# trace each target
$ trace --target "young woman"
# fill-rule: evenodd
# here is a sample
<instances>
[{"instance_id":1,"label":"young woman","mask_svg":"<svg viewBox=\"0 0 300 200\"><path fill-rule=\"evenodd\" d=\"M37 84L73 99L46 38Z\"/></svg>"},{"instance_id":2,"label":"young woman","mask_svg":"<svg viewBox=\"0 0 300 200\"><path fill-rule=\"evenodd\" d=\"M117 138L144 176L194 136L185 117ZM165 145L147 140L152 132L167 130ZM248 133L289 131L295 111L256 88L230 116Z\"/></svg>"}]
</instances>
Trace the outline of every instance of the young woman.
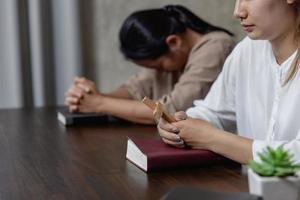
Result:
<instances>
[{"instance_id":1,"label":"young woman","mask_svg":"<svg viewBox=\"0 0 300 200\"><path fill-rule=\"evenodd\" d=\"M187 9L181 6L167 6L161 9L156 9L140 11L131 14L125 21L120 31L120 36L121 51L127 59L143 67L142 71L132 77L123 85L115 91L109 94L103 94L97 90L93 82L84 78L76 78L73 85L66 94L65 102L69 107L70 111L89 112L100 112L126 119L135 122L149 124L154 124L151 110L149 109L140 102L144 96L161 101L166 107L169 112L173 112L186 109L191 106L194 99L204 98L208 91L220 72L227 55L231 52L233 45L232 34L226 30L209 24L202 20Z\"/></svg>"},{"instance_id":2,"label":"young woman","mask_svg":"<svg viewBox=\"0 0 300 200\"><path fill-rule=\"evenodd\" d=\"M247 163L252 159L258 159L257 153L267 146L277 147L281 145L295 155L293 159L300 164L300 125L299 121L300 107L300 76L299 72L300 50L300 11L299 0L236 0L234 15L239 19L248 36L238 44L226 61L220 75L212 87L205 100L198 100L194 102L195 106L187 110L186 114L182 112L176 114L178 123L168 124L161 120L159 126L159 132L165 142L178 147L187 145L193 148L206 149L213 151L241 163Z\"/></svg>"}]
</instances>

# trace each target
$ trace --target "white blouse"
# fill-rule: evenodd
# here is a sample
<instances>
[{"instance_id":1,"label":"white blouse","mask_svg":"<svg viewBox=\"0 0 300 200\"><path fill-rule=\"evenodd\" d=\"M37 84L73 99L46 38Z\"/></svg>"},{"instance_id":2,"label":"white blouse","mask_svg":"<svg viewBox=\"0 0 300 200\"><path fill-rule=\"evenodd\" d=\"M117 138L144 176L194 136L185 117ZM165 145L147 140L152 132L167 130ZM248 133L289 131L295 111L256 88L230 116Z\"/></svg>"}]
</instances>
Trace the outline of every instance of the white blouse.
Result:
<instances>
[{"instance_id":1,"label":"white blouse","mask_svg":"<svg viewBox=\"0 0 300 200\"><path fill-rule=\"evenodd\" d=\"M282 64L278 65L274 56L270 42L265 40L252 40L247 37L239 43L225 62L223 70L216 81L213 85L205 100L198 100L194 101L194 107L188 109L187 113L189 117L202 119L211 123L216 127L227 131L236 132L241 136L255 140L253 141L253 159L259 160L257 153L262 151L267 146L278 147L280 144L294 154L294 160L300 164L300 120L298 117L300 114L300 77L299 72L292 81L283 86L284 81L289 70L296 55L296 52Z\"/></svg>"}]
</instances>

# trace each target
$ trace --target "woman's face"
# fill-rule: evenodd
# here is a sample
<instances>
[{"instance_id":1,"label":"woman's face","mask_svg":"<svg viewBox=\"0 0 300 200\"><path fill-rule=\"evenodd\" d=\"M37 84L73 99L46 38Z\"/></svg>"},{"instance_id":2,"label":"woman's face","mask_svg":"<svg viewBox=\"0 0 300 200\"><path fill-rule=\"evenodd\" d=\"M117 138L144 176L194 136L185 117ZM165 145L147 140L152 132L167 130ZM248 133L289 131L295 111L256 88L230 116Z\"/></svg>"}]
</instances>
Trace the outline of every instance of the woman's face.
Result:
<instances>
[{"instance_id":1,"label":"woman's face","mask_svg":"<svg viewBox=\"0 0 300 200\"><path fill-rule=\"evenodd\" d=\"M273 40L292 31L294 31L295 27L296 14L292 4L294 3L294 0L236 0L234 14L240 21L240 22L248 36L252 39L258 39Z\"/></svg>"},{"instance_id":2,"label":"woman's face","mask_svg":"<svg viewBox=\"0 0 300 200\"><path fill-rule=\"evenodd\" d=\"M134 61L136 64L147 68L154 69L160 71L165 71L170 72L175 71L179 71L183 70L187 62L189 53L187 52L179 50L177 51L169 51L167 54L163 55L156 59L146 59L144 60Z\"/></svg>"}]
</instances>

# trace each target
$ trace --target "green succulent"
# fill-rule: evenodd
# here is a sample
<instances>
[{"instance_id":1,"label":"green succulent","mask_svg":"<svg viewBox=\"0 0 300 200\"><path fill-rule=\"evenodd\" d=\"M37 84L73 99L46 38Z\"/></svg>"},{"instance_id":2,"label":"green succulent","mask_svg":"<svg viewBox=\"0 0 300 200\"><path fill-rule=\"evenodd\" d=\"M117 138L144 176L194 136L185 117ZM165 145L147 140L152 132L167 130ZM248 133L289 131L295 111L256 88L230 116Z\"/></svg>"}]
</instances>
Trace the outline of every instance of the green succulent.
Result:
<instances>
[{"instance_id":1,"label":"green succulent","mask_svg":"<svg viewBox=\"0 0 300 200\"><path fill-rule=\"evenodd\" d=\"M272 147L267 147L263 152L258 154L261 160L261 162L259 163L255 161L251 161L249 166L253 171L262 176L277 176L275 177L293 176L299 169L300 171L300 165L294 164L293 159L292 161L293 155L288 152L288 151L284 150L282 146L281 146L276 149L270 148Z\"/></svg>"}]
</instances>

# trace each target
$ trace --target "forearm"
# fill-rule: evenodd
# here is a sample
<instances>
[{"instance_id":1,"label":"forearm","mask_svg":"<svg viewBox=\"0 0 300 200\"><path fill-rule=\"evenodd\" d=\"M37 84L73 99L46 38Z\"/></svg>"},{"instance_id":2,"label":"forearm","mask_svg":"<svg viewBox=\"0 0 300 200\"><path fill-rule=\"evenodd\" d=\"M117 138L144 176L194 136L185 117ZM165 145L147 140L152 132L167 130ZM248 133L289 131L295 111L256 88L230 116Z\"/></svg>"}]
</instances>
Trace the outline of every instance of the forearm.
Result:
<instances>
[{"instance_id":1,"label":"forearm","mask_svg":"<svg viewBox=\"0 0 300 200\"><path fill-rule=\"evenodd\" d=\"M98 112L101 112L124 119L130 121L137 123L148 124L155 124L151 110L148 108L141 102L135 100L121 99L109 97L105 96L107 97L103 97L102 102L97 108Z\"/></svg>"},{"instance_id":2,"label":"forearm","mask_svg":"<svg viewBox=\"0 0 300 200\"><path fill-rule=\"evenodd\" d=\"M226 157L242 164L247 164L250 162L249 161L253 159L252 152L252 145L253 141L250 139L245 138L225 131L219 130L218 131L218 132L215 136L215 137L211 143L209 149L216 153L217 153Z\"/></svg>"},{"instance_id":3,"label":"forearm","mask_svg":"<svg viewBox=\"0 0 300 200\"><path fill-rule=\"evenodd\" d=\"M104 94L105 96L110 97L124 99L133 99L133 98L124 86L122 86L116 89L116 90L106 94Z\"/></svg>"}]
</instances>

